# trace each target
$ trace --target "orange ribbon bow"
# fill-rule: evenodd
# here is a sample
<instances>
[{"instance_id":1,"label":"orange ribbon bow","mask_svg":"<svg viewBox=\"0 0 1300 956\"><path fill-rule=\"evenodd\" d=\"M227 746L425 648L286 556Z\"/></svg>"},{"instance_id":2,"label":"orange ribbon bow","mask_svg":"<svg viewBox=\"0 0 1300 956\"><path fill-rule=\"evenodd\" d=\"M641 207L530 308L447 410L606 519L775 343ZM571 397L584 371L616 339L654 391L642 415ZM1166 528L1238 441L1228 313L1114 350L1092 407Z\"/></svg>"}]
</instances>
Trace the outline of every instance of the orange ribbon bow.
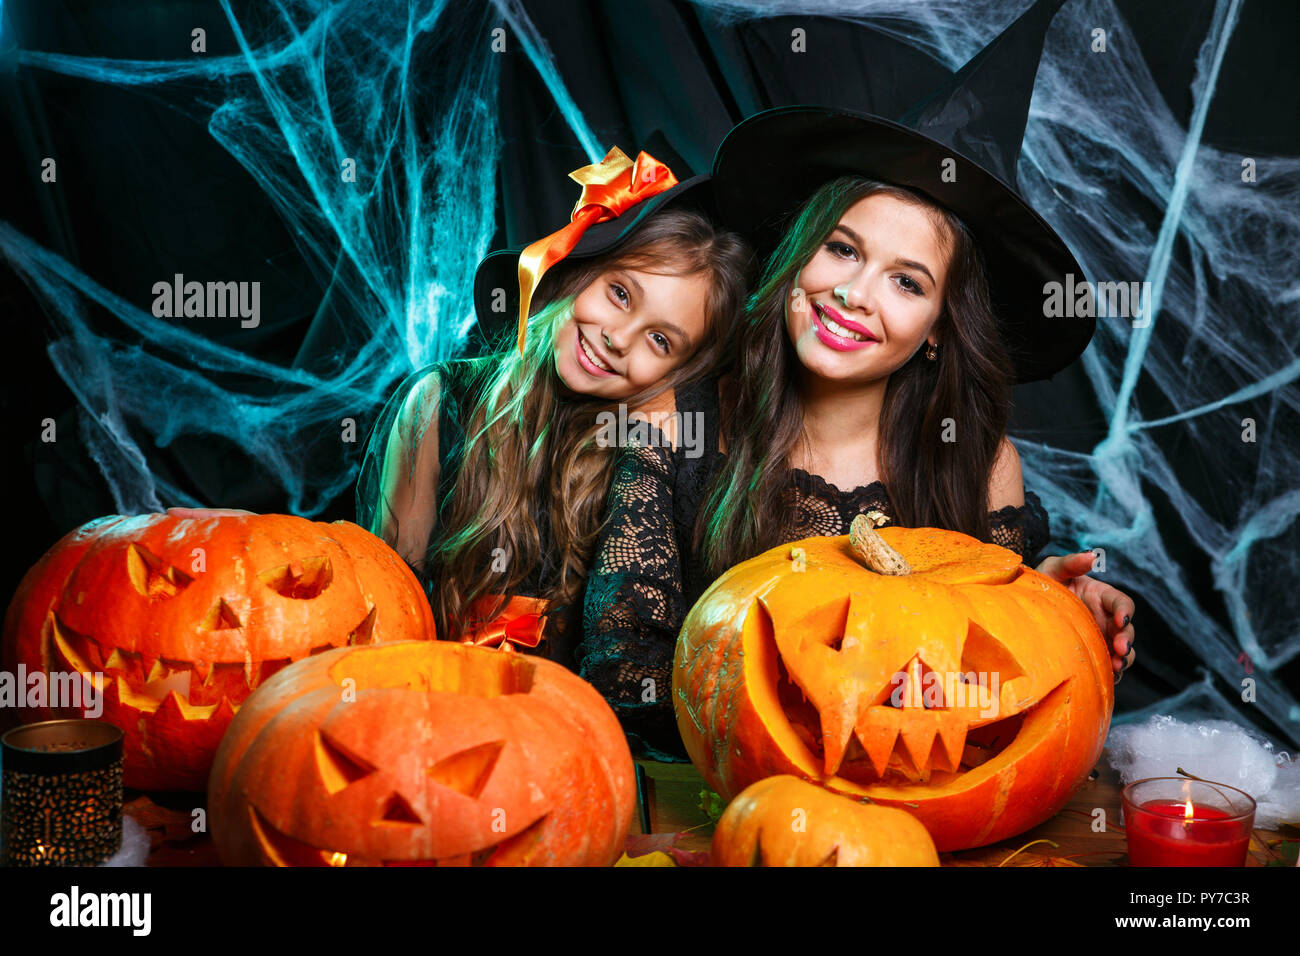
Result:
<instances>
[{"instance_id":1,"label":"orange ribbon bow","mask_svg":"<svg viewBox=\"0 0 1300 956\"><path fill-rule=\"evenodd\" d=\"M546 271L569 254L588 228L593 224L615 218L631 207L676 185L678 181L669 168L643 151L632 161L617 147L612 147L600 163L579 168L568 175L584 188L571 214L571 221L558 231L531 244L520 253L518 270L521 295L520 299L518 347L523 354L526 328L532 296Z\"/></svg>"},{"instance_id":2,"label":"orange ribbon bow","mask_svg":"<svg viewBox=\"0 0 1300 956\"><path fill-rule=\"evenodd\" d=\"M489 647L496 647L503 651L514 651L515 645L535 649L542 640L545 626L544 614L548 606L547 600L516 595L511 597L505 606L496 617L469 630L461 643ZM471 620L477 619L491 612L499 595L488 594L477 599L470 605L469 614Z\"/></svg>"}]
</instances>

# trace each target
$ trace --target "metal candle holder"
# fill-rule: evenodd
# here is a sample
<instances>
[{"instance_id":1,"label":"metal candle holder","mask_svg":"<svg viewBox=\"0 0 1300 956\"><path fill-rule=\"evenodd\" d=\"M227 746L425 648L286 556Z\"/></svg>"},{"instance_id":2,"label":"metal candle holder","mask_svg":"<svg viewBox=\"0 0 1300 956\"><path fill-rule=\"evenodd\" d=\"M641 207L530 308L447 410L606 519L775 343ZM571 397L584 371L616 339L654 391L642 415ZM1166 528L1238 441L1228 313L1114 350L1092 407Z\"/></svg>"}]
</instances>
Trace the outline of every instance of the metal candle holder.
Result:
<instances>
[{"instance_id":1,"label":"metal candle holder","mask_svg":"<svg viewBox=\"0 0 1300 956\"><path fill-rule=\"evenodd\" d=\"M0 799L0 866L93 866L106 860L119 850L122 838L122 730L103 721L76 719L48 721L15 728L0 737L3 765Z\"/></svg>"}]
</instances>

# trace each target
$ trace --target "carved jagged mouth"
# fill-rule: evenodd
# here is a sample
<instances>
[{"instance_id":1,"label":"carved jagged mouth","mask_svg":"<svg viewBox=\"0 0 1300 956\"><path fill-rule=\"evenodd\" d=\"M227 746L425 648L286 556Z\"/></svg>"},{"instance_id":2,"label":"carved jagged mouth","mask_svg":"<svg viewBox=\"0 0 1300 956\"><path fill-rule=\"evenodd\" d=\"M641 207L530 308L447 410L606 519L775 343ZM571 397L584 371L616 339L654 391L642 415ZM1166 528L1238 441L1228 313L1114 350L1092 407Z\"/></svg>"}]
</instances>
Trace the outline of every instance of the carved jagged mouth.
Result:
<instances>
[{"instance_id":1,"label":"carved jagged mouth","mask_svg":"<svg viewBox=\"0 0 1300 956\"><path fill-rule=\"evenodd\" d=\"M860 784L892 784L927 783L940 786L996 758L1014 743L1026 719L1052 695L1051 691L1040 699L1029 703L1004 717L989 717L977 707L894 707L883 692L862 710L838 766L826 767L826 773ZM789 674L778 653L778 699L791 726L818 765L825 766L826 752L821 716ZM911 664L918 676L925 668L915 659Z\"/></svg>"},{"instance_id":2,"label":"carved jagged mouth","mask_svg":"<svg viewBox=\"0 0 1300 956\"><path fill-rule=\"evenodd\" d=\"M321 849L296 839L274 827L256 807L249 805L249 817L251 826L267 862L275 867L326 867L477 866L526 866L543 834L546 815L540 817L521 832L500 842L470 853L440 858L416 860L375 860L341 852Z\"/></svg>"},{"instance_id":3,"label":"carved jagged mouth","mask_svg":"<svg viewBox=\"0 0 1300 956\"><path fill-rule=\"evenodd\" d=\"M47 616L42 644L42 663L47 673L78 673L89 682L96 673L104 675L106 693L116 692L117 700L140 711L152 713L172 694L188 719L205 719L211 716L225 699L235 709L256 687L295 659L290 657L258 661L248 659L237 662L180 661L114 648L105 649L92 636L72 630L51 611ZM203 621L204 630L238 630L242 625L225 600L219 600ZM373 606L348 636L350 646L371 643L376 611ZM305 657L331 650L336 646L328 643L311 647Z\"/></svg>"}]
</instances>

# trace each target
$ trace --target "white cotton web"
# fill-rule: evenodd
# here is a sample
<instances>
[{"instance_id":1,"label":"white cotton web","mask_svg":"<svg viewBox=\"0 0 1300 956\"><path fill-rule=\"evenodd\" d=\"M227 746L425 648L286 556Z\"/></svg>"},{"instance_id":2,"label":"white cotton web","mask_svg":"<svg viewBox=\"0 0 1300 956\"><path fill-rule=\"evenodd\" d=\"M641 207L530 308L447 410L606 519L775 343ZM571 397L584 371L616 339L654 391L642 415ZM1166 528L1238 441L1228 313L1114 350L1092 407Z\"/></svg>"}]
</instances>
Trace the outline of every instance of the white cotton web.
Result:
<instances>
[{"instance_id":1,"label":"white cotton web","mask_svg":"<svg viewBox=\"0 0 1300 956\"><path fill-rule=\"evenodd\" d=\"M1300 651L1300 604L1295 587L1279 587L1279 573L1295 567L1300 489L1296 488L1299 362L1295 271L1275 268L1300 242L1300 160L1257 156L1263 174L1255 184L1243 183L1241 157L1222 153L1199 140L1205 109L1214 95L1216 65L1233 31L1237 6L1219 3L1197 62L1191 130L1175 122L1118 14L1096 5L1067 5L1052 26L1040 71L1019 174L1028 198L1062 233L1094 281L1142 279L1152 287L1151 314L1144 320L1099 319L1096 337L1082 361L1107 421L1107 433L1085 460L1028 443L1024 453L1026 485L1049 490L1042 496L1056 526L1083 547L1107 549L1107 581L1141 594L1233 694L1242 695L1244 653L1253 703L1293 740L1300 740L1300 712L1293 692L1272 675ZM1222 629L1169 552L1174 540L1196 553L1222 596L1232 629ZM1096 21L1111 25L1111 48L1125 53L1096 62L1077 55L1077 40Z\"/></svg>"},{"instance_id":2,"label":"white cotton web","mask_svg":"<svg viewBox=\"0 0 1300 956\"><path fill-rule=\"evenodd\" d=\"M122 515L200 503L150 465L149 446L164 447L179 435L216 435L237 446L285 489L293 513L317 515L355 479L356 449L338 440L343 420L363 422L410 369L457 354L473 321L472 275L494 232L495 179L500 134L494 118L499 57L483 55L478 42L495 16L490 7L461 8L432 0L413 4L287 0L261 4L242 22L226 0L221 5L243 52L239 55L151 62L80 57L19 48L13 55L20 67L116 86L203 90L186 108L263 189L326 295L293 365L263 361L129 302L12 227L0 221L0 254L41 300L51 324L50 359L81 405L80 439L102 472ZM170 279L167 259L160 259L160 272Z\"/></svg>"},{"instance_id":3,"label":"white cotton web","mask_svg":"<svg viewBox=\"0 0 1300 956\"><path fill-rule=\"evenodd\" d=\"M1117 316L1101 318L1082 365L1099 428L1063 427L1078 440L1070 447L1015 434L1027 486L1043 497L1059 550L1106 549L1104 580L1144 599L1206 670L1204 682L1165 702L1170 713L1210 698L1229 715L1228 700L1249 692L1260 721L1300 744L1300 704L1276 674L1300 652L1298 565L1300 312L1295 250L1300 247L1300 159L1256 154L1256 182L1243 182L1242 158L1204 141L1205 118L1219 88L1221 63L1244 9L1238 0L1215 3L1190 81L1190 120L1171 111L1119 5L1105 0L1068 0L1047 34L1017 176L1027 199L1063 236L1093 282L1147 282L1151 292L1145 326ZM471 276L495 228L498 58L481 52L480 39L500 24L522 46L578 142L596 161L600 148L519 0L484 3L269 0L244 22L221 4L243 48L240 55L164 62L104 60L18 49L15 63L92 83L163 88L173 83L203 88L210 133L264 189L327 293L316 322L329 349L305 347L292 366L261 361L155 318L1 222L0 254L42 301L53 325L51 359L82 407L82 437L124 514L197 503L153 467L148 449L187 434L215 434L239 445L286 489L290 510L311 517L350 485L358 462L339 449L323 464L306 435L337 434L339 421L373 410L404 371L457 353L472 319ZM886 33L956 70L1030 6L1028 0L861 0L857 2L704 0L696 12L731 23L778 15L830 16ZM1050 407L1064 404L1058 380L1021 391ZM361 189L338 176L344 158L356 158ZM1107 53L1091 55L1088 41L1097 27L1107 30ZM108 312L122 327L112 333L90 319L91 310Z\"/></svg>"},{"instance_id":4,"label":"white cotton web","mask_svg":"<svg viewBox=\"0 0 1300 956\"><path fill-rule=\"evenodd\" d=\"M103 867L132 867L145 866L150 848L150 840L148 832L129 812L124 811L122 815L122 842L118 851L110 859L99 865Z\"/></svg>"},{"instance_id":5,"label":"white cotton web","mask_svg":"<svg viewBox=\"0 0 1300 956\"><path fill-rule=\"evenodd\" d=\"M1300 821L1300 765L1285 752L1275 753L1271 744L1232 721L1214 720L1185 723L1167 716L1156 716L1141 724L1131 724L1113 729L1108 738L1109 758L1125 785L1144 778L1179 776L1180 770L1195 777L1232 786L1249 793L1257 802L1255 827L1275 830L1280 822Z\"/></svg>"}]
</instances>

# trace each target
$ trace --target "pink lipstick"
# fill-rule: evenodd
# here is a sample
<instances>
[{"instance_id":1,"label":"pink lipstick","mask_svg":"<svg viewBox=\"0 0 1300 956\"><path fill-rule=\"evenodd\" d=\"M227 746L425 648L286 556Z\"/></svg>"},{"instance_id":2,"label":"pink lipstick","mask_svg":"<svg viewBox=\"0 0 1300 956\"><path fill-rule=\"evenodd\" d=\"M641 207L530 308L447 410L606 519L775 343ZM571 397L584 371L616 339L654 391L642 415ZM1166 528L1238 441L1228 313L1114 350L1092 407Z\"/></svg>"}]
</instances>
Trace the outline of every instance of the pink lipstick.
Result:
<instances>
[{"instance_id":1,"label":"pink lipstick","mask_svg":"<svg viewBox=\"0 0 1300 956\"><path fill-rule=\"evenodd\" d=\"M868 329L861 325L847 320L837 312L829 307L813 303L811 312L814 331L820 341L829 347L838 351L853 351L860 350L878 341ZM832 331L823 322L823 309L827 318L846 329L868 337L864 342Z\"/></svg>"}]
</instances>

